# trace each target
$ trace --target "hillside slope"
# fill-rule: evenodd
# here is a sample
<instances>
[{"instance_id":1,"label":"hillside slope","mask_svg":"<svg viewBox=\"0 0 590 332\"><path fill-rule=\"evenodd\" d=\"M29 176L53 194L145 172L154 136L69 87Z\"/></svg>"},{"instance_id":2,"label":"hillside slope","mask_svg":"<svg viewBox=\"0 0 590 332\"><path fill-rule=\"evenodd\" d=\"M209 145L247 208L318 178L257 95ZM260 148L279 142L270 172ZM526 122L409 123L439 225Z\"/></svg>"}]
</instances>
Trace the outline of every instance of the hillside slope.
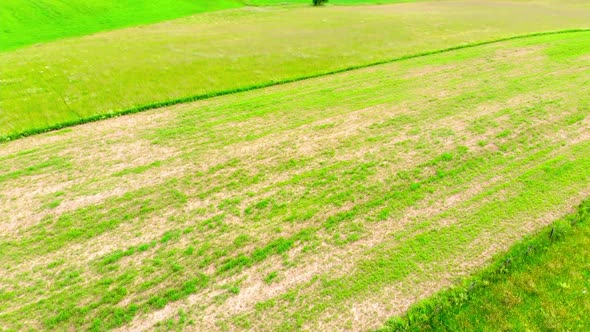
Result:
<instances>
[{"instance_id":1,"label":"hillside slope","mask_svg":"<svg viewBox=\"0 0 590 332\"><path fill-rule=\"evenodd\" d=\"M3 0L0 7L0 52L9 50L32 44L68 37L80 36L107 30L113 30L118 28L158 22L208 11L240 7L242 2L235 0L200 0L196 1L184 0L167 1L163 0L97 0L93 1L81 0Z\"/></svg>"},{"instance_id":2,"label":"hillside slope","mask_svg":"<svg viewBox=\"0 0 590 332\"><path fill-rule=\"evenodd\" d=\"M10 50L29 45L70 37L81 36L120 28L159 22L200 13L241 7L246 5L261 6L268 6L290 4L307 5L311 4L311 0L201 0L194 1L188 0L177 0L173 1L153 0L148 1L140 0L99 0L95 1L75 0L3 0L0 7L0 52ZM329 4L340 5L409 2L416 0L332 0Z\"/></svg>"}]
</instances>

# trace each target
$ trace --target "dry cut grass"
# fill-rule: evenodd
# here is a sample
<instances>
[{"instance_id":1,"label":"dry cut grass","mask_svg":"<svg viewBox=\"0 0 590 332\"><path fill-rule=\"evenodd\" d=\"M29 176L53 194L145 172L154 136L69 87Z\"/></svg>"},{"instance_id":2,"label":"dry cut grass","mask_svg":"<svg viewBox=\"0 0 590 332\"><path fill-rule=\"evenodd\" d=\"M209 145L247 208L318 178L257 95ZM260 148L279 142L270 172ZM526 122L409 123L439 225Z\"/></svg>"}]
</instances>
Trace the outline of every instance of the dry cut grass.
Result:
<instances>
[{"instance_id":1,"label":"dry cut grass","mask_svg":"<svg viewBox=\"0 0 590 332\"><path fill-rule=\"evenodd\" d=\"M134 330L153 329L234 330L363 330L378 327L392 315L402 313L411 303L453 282L485 263L490 256L569 210L590 190L590 98L587 89L587 49L573 46L590 44L590 33L574 33L521 40L440 54L118 118L1 144L0 150L0 324L10 329L51 329Z\"/></svg>"}]
</instances>

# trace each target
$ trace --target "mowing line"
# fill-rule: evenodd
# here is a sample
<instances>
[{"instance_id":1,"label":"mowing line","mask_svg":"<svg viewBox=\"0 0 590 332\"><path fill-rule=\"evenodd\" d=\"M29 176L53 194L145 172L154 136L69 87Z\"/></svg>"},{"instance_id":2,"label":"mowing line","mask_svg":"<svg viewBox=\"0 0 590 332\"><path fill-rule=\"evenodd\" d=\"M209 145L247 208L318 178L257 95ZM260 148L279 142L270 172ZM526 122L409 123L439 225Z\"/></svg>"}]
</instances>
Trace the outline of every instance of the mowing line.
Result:
<instances>
[{"instance_id":1,"label":"mowing line","mask_svg":"<svg viewBox=\"0 0 590 332\"><path fill-rule=\"evenodd\" d=\"M6 142L34 135L58 130L69 127L135 113L166 107L233 94L302 81L351 71L391 63L464 49L504 42L514 40L551 35L568 34L590 32L590 28L582 28L578 29L571 29L534 33L514 36L479 42L463 44L447 48L419 53L375 62L367 64L351 66L336 70L294 78L268 82L244 87L196 95L159 102L152 103L119 111L106 113L83 118L76 120L63 122L58 124L42 128L26 130L18 133L0 136L0 142Z\"/></svg>"},{"instance_id":2,"label":"mowing line","mask_svg":"<svg viewBox=\"0 0 590 332\"><path fill-rule=\"evenodd\" d=\"M491 289L502 284L511 282L514 276L520 273L531 274L531 269L552 262L547 257L559 250L561 246L570 247L577 237L583 236L584 227L588 227L587 223L590 219L590 199L585 192L586 197L578 206L575 211L555 220L532 235L514 244L507 250L494 256L492 261L484 268L464 279L459 284L440 291L411 306L404 315L391 317L378 331L382 332L401 331L418 331L427 327L433 330L445 328L449 330L460 325L463 329L488 326L499 326L501 325L486 324L485 315L477 323L456 319L459 314L468 312L484 299L489 300L494 298ZM513 314L518 312L518 306L512 303L505 308L505 314ZM555 283L559 276L551 275ZM535 276L534 281L541 280L540 276ZM559 234L554 237L554 232L557 228ZM526 322L527 317L518 320ZM541 322L536 328L543 326ZM517 289L524 288L517 285Z\"/></svg>"}]
</instances>

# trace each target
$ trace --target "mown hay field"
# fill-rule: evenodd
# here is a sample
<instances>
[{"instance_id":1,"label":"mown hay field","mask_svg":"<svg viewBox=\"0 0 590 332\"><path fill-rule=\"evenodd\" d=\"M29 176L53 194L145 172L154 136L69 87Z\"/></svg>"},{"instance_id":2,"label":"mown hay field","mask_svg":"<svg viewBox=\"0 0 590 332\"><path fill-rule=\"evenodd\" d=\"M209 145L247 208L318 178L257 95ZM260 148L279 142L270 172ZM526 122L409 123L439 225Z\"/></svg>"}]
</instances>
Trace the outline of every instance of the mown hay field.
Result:
<instances>
[{"instance_id":1,"label":"mown hay field","mask_svg":"<svg viewBox=\"0 0 590 332\"><path fill-rule=\"evenodd\" d=\"M590 192L590 71L590 32L576 32L533 37L458 50L115 118L3 143L0 150L0 324L10 329L165 329L322 330L379 328L390 316L403 313L410 305L480 268L490 257L526 235L561 217Z\"/></svg>"}]
</instances>

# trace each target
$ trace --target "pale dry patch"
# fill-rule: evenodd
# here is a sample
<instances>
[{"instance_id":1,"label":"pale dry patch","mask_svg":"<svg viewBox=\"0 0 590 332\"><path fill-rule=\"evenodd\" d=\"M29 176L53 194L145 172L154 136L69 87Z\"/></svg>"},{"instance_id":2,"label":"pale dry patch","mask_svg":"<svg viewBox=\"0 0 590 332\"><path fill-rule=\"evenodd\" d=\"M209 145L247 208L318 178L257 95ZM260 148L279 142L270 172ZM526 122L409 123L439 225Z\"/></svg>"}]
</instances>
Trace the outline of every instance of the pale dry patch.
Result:
<instances>
[{"instance_id":1,"label":"pale dry patch","mask_svg":"<svg viewBox=\"0 0 590 332\"><path fill-rule=\"evenodd\" d=\"M166 118L172 116L169 111L152 111L78 126L75 131L70 132L67 128L65 134L57 135L50 133L26 138L3 145L2 153L11 154L43 145L37 154L42 154L44 149L55 149L52 145L73 140L80 137L87 137L83 144L63 149L57 155L73 162L73 171L66 176L60 172L22 177L9 182L10 187L2 192L7 199L0 202L0 210L8 212L0 230L0 235L8 235L36 224L44 217L51 214L57 215L93 204L97 204L127 191L162 182L166 178L177 174L162 170L157 176L149 178L144 177L133 183L127 182L117 183L115 188L94 194L73 197L69 194L63 197L59 207L50 211L37 211L30 207L42 205L38 198L60 191L82 185L90 181L95 189L101 190L101 183L93 180L102 179L119 169L141 166L159 160L170 158L177 153L173 148L154 145L144 140L133 140L139 131L162 124ZM44 185L40 186L41 181Z\"/></svg>"},{"instance_id":2,"label":"pale dry patch","mask_svg":"<svg viewBox=\"0 0 590 332\"><path fill-rule=\"evenodd\" d=\"M105 140L100 143L100 147L92 147L93 154L85 154L78 151L64 151L62 155L75 157L75 168L84 169L84 174L94 174L98 175L108 173L115 173L140 166L148 165L155 162L167 160L175 156L177 153L176 149L167 146L155 145L146 140L136 139L136 140L131 139L123 141L113 141Z\"/></svg>"},{"instance_id":3,"label":"pale dry patch","mask_svg":"<svg viewBox=\"0 0 590 332\"><path fill-rule=\"evenodd\" d=\"M546 48L546 46L537 45L525 47L517 48L510 47L512 48L499 49L495 51L491 59L498 60L503 60L507 62L514 63L515 60L521 60L526 59L527 62L531 60L539 59L538 55L544 55L544 51Z\"/></svg>"},{"instance_id":4,"label":"pale dry patch","mask_svg":"<svg viewBox=\"0 0 590 332\"><path fill-rule=\"evenodd\" d=\"M269 158L277 159L276 154L267 153L270 150L280 150L284 147L290 150L290 158L303 158L317 155L319 152L337 146L341 142L349 138L357 135L363 130L373 124L376 118L385 116L389 114L403 114L405 109L397 107L385 106L380 106L353 111L340 115L333 116L280 133L269 135L254 142L247 142L236 144L223 149L220 153L222 155L229 155L240 159L248 157L264 155L270 155ZM320 126L327 123L334 123L333 127L325 129L316 129ZM283 156L279 159L289 159Z\"/></svg>"},{"instance_id":5,"label":"pale dry patch","mask_svg":"<svg viewBox=\"0 0 590 332\"><path fill-rule=\"evenodd\" d=\"M20 180L20 185L4 193L10 199L0 202L0 211L7 211L8 219L3 222L0 231L0 235L13 236L36 224L46 216L57 216L89 206L103 203L109 199L123 196L125 193L149 186L155 186L163 183L167 180L181 175L185 172L182 166L171 165L167 167L158 167L140 174L129 174L116 178L110 178L106 175L111 171L103 169L96 172L97 176L103 175L103 177L95 178L89 178L82 176L71 180L59 181L60 175L55 175L50 181L47 174L37 176L47 183L47 187L38 186L39 181L34 181L35 177L29 177L28 181ZM68 193L59 197L60 205L52 209L44 208L41 199L59 191ZM76 190L69 190L75 187L84 188L92 188L89 192L76 194ZM37 210L30 207L37 206ZM7 205L3 210L2 205Z\"/></svg>"},{"instance_id":6,"label":"pale dry patch","mask_svg":"<svg viewBox=\"0 0 590 332\"><path fill-rule=\"evenodd\" d=\"M417 68L413 68L407 71L403 77L409 79L419 78L428 75L443 73L447 73L450 71L460 69L459 65L453 64L446 64L444 65L425 65Z\"/></svg>"},{"instance_id":7,"label":"pale dry patch","mask_svg":"<svg viewBox=\"0 0 590 332\"><path fill-rule=\"evenodd\" d=\"M207 308L202 317L200 328L216 328L215 322L226 317L240 313L242 308L250 308L256 303L269 299L282 293L286 290L311 280L314 276L326 271L337 271L341 273L345 273L353 268L354 264L345 267L347 259L356 253L347 248L343 250L318 250L322 252L329 252L329 255L325 254L318 257L305 257L305 264L294 269L284 271L281 281L270 286L263 284L262 277L266 274L259 272L239 276L247 278L241 288L240 294L231 298L220 306L212 305ZM502 179L497 177L490 180L488 184L481 184L461 194L456 194L440 201L430 208L421 205L414 213L409 212L404 218L405 222L385 223L375 224L374 229L368 229L367 233L371 235L352 244L351 246L365 250L383 241L386 236L397 230L401 229L410 222L418 218L423 219L432 217L472 197L488 186L498 182ZM190 308L197 303L202 304L206 302L205 293L192 295L189 299L181 303L171 303L164 310L139 318L124 330L134 330L149 329L155 323L164 319L177 312L179 308ZM520 105L535 98L535 96L518 96L501 105L496 104L479 106L477 113L493 113L511 105ZM471 135L465 131L465 121L459 118L451 123L452 127L460 131L462 137ZM269 271L280 269L280 263L275 263L270 265L262 271ZM354 125L358 118L353 115L349 119ZM391 229L383 230L384 225L392 225ZM470 140L472 146L480 138ZM364 126L355 126L356 131ZM338 130L338 125L334 125L334 130ZM323 123L316 123L310 126L320 125ZM441 119L447 123L449 119ZM314 151L313 147L306 151ZM261 147L268 148L269 144ZM338 122L331 119L331 123Z\"/></svg>"},{"instance_id":8,"label":"pale dry patch","mask_svg":"<svg viewBox=\"0 0 590 332\"><path fill-rule=\"evenodd\" d=\"M292 260L302 262L293 268L282 271L280 281L268 285L262 281L263 277L272 271L281 270L281 263L265 262L265 267L259 271L246 271L231 279L245 277L246 281L241 285L240 293L219 306L209 305L196 324L195 329L216 329L216 322L241 313L250 312L256 303L265 301L284 293L288 289L307 283L314 277L328 272L332 276L344 275L353 269L355 265L351 262L350 257L356 257L362 252L382 242L394 232L402 229L408 224L417 219L425 220L431 218L465 199L472 197L475 190L480 191L484 188L481 186L470 188L462 195L462 199L457 197L451 202L447 202L444 198L434 203L428 208L421 206L411 209L405 213L403 218L365 225L368 235L346 247L334 247L325 243L317 250L320 254L307 255L301 252L301 260L294 256ZM129 331L150 329L154 324L165 319L176 313L181 308L189 308L198 303L202 304L206 302L205 293L191 295L186 301L170 304L164 309L136 320L130 325L120 330ZM403 298L402 302L409 301ZM296 256L295 252L290 254Z\"/></svg>"},{"instance_id":9,"label":"pale dry patch","mask_svg":"<svg viewBox=\"0 0 590 332\"><path fill-rule=\"evenodd\" d=\"M367 250L382 242L397 230L402 229L412 220L426 220L442 213L447 210L466 202L471 198L488 188L504 182L507 178L503 176L497 176L487 181L476 181L479 185L470 188L466 191L447 198L442 194L443 200L431 207L418 207L409 211L404 216L402 221L394 224L394 229L387 228L390 224L386 222L376 223L374 229L368 229L369 236L354 243L351 247L357 247L363 250ZM309 270L305 266L299 266L295 269L285 272L285 280L296 280L300 283L309 281L312 277L321 273L327 273L332 277L343 275L354 268L354 264L350 261L349 257L357 257L362 254L348 248L346 250L332 249L318 250L322 252L331 252L327 261L316 262L313 257L305 257L306 262L314 261ZM423 290L423 295L414 295L413 299L403 298L403 302L408 303L404 310L412 303L433 293L449 284L448 280L437 279L437 281L428 281L428 288L422 288L418 285L407 286ZM262 290L266 289L260 281L252 286L256 291L256 299L250 303L250 307L256 303L272 298L277 295L272 293L260 298ZM493 197L486 198L479 203L483 204L491 199L508 199L504 190L500 190L495 193ZM382 315L373 322L382 323L384 319L400 312L391 311L381 311ZM232 310L232 306L221 309L216 315L209 314L205 317L223 317L225 313ZM448 226L455 221L444 218L436 223L437 227ZM272 288L274 289L280 285L282 289L279 294L295 286L287 283L281 283ZM353 325L353 330L362 330L367 326L372 328L376 326L367 325L360 327ZM320 320L319 326L329 326L333 328L346 328L342 326L323 325ZM464 275L469 272L463 268L463 273L457 276ZM240 297L241 309L245 300ZM301 276L310 276L301 282ZM367 318L364 323L370 324L371 319ZM206 326L215 326L211 320ZM290 277L288 272L295 273L295 277ZM551 220L555 220L557 216L553 214ZM478 207L470 206L469 211ZM386 300L392 301L389 295ZM318 271L318 267L322 268ZM431 229L433 226L426 229Z\"/></svg>"},{"instance_id":10,"label":"pale dry patch","mask_svg":"<svg viewBox=\"0 0 590 332\"><path fill-rule=\"evenodd\" d=\"M48 183L47 186L36 186L30 190L24 190L20 187L15 187L3 192L3 198L0 202L0 210L3 216L0 219L0 236L8 237L17 234L22 229L35 224L48 213L39 213L30 207L41 205L37 197L41 195L45 195L63 190L71 185L71 181L66 181L58 183L52 185Z\"/></svg>"},{"instance_id":11,"label":"pale dry patch","mask_svg":"<svg viewBox=\"0 0 590 332\"><path fill-rule=\"evenodd\" d=\"M383 288L381 293L388 295L379 298L369 295L367 299L349 302L338 312L334 312L334 317L353 317L348 320L333 319L325 323L321 321L315 325L307 324L306 330L312 330L319 328L328 330L370 331L381 327L383 323L393 316L400 315L407 311L411 306L420 300L427 298L434 294L440 289L452 286L451 276L438 273L437 280L419 281L409 285L403 281L396 284Z\"/></svg>"},{"instance_id":12,"label":"pale dry patch","mask_svg":"<svg viewBox=\"0 0 590 332\"><path fill-rule=\"evenodd\" d=\"M590 140L590 115L584 118L577 129L573 132L569 132L563 129L558 132L559 137L568 137L570 144L578 144Z\"/></svg>"},{"instance_id":13,"label":"pale dry patch","mask_svg":"<svg viewBox=\"0 0 590 332\"><path fill-rule=\"evenodd\" d=\"M160 168L138 175L134 174L122 177L118 187L112 190L77 198L73 200L65 200L52 212L57 215L83 207L104 202L108 198L120 196L129 191L140 188L146 185L154 185L162 182L166 179L185 174L190 168L178 171L180 166L174 165L166 168ZM30 262L29 266L35 266L49 262L60 257L76 257L80 260L92 260L116 249L124 248L144 242L149 239L140 237L132 239L127 238L121 239L113 238L112 233L126 233L131 230L124 231L125 226L121 226L116 232L110 232L89 241L83 245L74 245L57 253ZM215 203L219 203L224 199L241 195L241 192L233 192L229 193L218 193L206 201L196 200L191 200L187 208L191 210L198 207L209 206ZM330 138L342 136L349 136L355 133L356 129L363 123L358 117L353 115L341 121L349 126L341 135L337 129ZM291 177L293 173L285 172L269 181L247 188L247 190L259 193L279 182L284 181ZM147 222L149 233L160 234L168 228L168 222ZM275 137L258 143L255 148L263 150L268 149ZM33 225L33 223L20 223L17 218L14 228L5 228L13 231L18 223L19 228ZM252 198L241 203L241 209L252 203L257 198ZM33 213L29 213L26 219L30 221L41 218L44 214L33 218ZM213 165L190 165L205 170ZM254 150L245 150L246 155L255 156ZM116 150L112 150L100 158L108 158ZM231 152L225 151L219 155L233 156ZM315 148L325 147L327 144L318 144ZM229 174L236 169L230 168L225 171ZM52 191L66 189L62 186L61 188L52 188ZM298 137L301 133L295 133L290 136ZM32 192L34 197L42 192ZM307 153L313 153L313 149L308 149ZM254 160L245 160L251 162L255 165ZM357 119L356 123L352 121L349 119ZM245 151L238 148L237 150L243 152ZM305 169L297 172L298 173L305 171ZM239 223L237 218L234 222ZM64 252L69 253L64 256Z\"/></svg>"},{"instance_id":14,"label":"pale dry patch","mask_svg":"<svg viewBox=\"0 0 590 332\"><path fill-rule=\"evenodd\" d=\"M166 109L161 109L123 116L101 121L78 125L75 129L69 128L47 133L27 137L6 143L1 143L0 156L8 156L20 152L36 148L45 149L49 149L61 144L65 141L76 142L83 144L87 144L94 141L100 141L108 138L114 139L129 135L139 129L145 129L163 126L169 121L174 112L174 107ZM79 138L83 138L82 142Z\"/></svg>"}]
</instances>

